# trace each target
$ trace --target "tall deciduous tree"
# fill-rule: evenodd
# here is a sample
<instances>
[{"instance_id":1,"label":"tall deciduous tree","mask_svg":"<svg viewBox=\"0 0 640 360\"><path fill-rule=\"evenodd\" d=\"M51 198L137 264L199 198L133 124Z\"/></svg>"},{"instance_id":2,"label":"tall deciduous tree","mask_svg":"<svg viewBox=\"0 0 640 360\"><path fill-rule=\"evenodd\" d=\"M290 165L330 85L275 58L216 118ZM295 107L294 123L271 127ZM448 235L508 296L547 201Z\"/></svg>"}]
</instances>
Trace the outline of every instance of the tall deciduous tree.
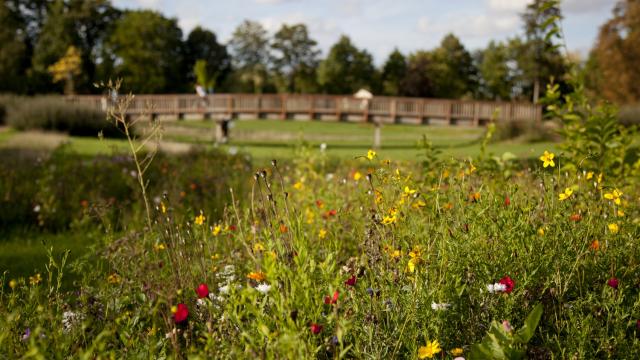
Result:
<instances>
[{"instance_id":1,"label":"tall deciduous tree","mask_svg":"<svg viewBox=\"0 0 640 360\"><path fill-rule=\"evenodd\" d=\"M435 71L433 57L432 53L425 51L417 51L408 57L406 76L401 80L400 95L415 97L431 97L435 95L433 81Z\"/></svg>"},{"instance_id":2,"label":"tall deciduous tree","mask_svg":"<svg viewBox=\"0 0 640 360\"><path fill-rule=\"evenodd\" d=\"M389 56L382 68L382 84L384 95L398 96L401 92L401 84L407 73L407 61L404 55L396 48Z\"/></svg>"},{"instance_id":3,"label":"tall deciduous tree","mask_svg":"<svg viewBox=\"0 0 640 360\"><path fill-rule=\"evenodd\" d=\"M365 50L360 50L353 45L348 37L343 35L336 44L333 45L326 59L321 62L318 71L318 79L320 84L325 92L333 94L348 94L356 92L359 88L368 88L375 91L377 88L377 74L373 62L372 56Z\"/></svg>"},{"instance_id":4,"label":"tall deciduous tree","mask_svg":"<svg viewBox=\"0 0 640 360\"><path fill-rule=\"evenodd\" d=\"M127 12L117 23L109 41L109 46L114 58L112 60L115 65L115 74L123 79L126 89L139 93L179 92L186 89L186 74L188 70L184 68L182 33L175 19L168 19L153 11L144 10Z\"/></svg>"},{"instance_id":5,"label":"tall deciduous tree","mask_svg":"<svg viewBox=\"0 0 640 360\"><path fill-rule=\"evenodd\" d=\"M495 100L509 100L512 95L513 86L512 77L512 68L516 64L510 60L509 49L504 43L491 41L485 50L479 51L478 58L478 68L481 80L479 94L483 98Z\"/></svg>"},{"instance_id":6,"label":"tall deciduous tree","mask_svg":"<svg viewBox=\"0 0 640 360\"><path fill-rule=\"evenodd\" d=\"M567 71L564 59L558 50L553 45L551 39L545 37L545 23L562 17L559 5L547 6L545 0L534 0L522 15L525 33L525 41L515 48L518 65L521 70L520 86L525 95L530 95L533 102L537 103L541 89L545 88L552 76L557 81L562 79ZM518 45L514 41L513 45Z\"/></svg>"},{"instance_id":7,"label":"tall deciduous tree","mask_svg":"<svg viewBox=\"0 0 640 360\"><path fill-rule=\"evenodd\" d=\"M626 0L618 2L613 12L613 18L603 25L600 30L597 42L592 52L595 68L598 74L597 79L597 84L602 96L611 101L622 104L640 102L640 1L634 0Z\"/></svg>"},{"instance_id":8,"label":"tall deciduous tree","mask_svg":"<svg viewBox=\"0 0 640 360\"><path fill-rule=\"evenodd\" d=\"M185 64L188 69L193 69L193 72L189 74L189 81L197 80L199 82L205 81L200 78L205 74L209 84L203 84L201 85L211 87L210 90L223 81L231 70L231 59L228 53L225 45L218 43L216 35L212 32L206 29L199 27L195 27L188 35L185 45Z\"/></svg>"},{"instance_id":9,"label":"tall deciduous tree","mask_svg":"<svg viewBox=\"0 0 640 360\"><path fill-rule=\"evenodd\" d=\"M16 13L3 2L0 5L0 35L0 80L0 92L25 92L25 84L23 80L25 76L25 58L27 58L26 35L21 28L21 24Z\"/></svg>"},{"instance_id":10,"label":"tall deciduous tree","mask_svg":"<svg viewBox=\"0 0 640 360\"><path fill-rule=\"evenodd\" d=\"M308 91L312 86L315 79L315 70L318 64L318 56L320 52L316 49L317 42L310 38L306 25L302 24L291 25L291 26L284 24L275 35L271 46L273 54L272 60L273 66L278 78L282 79L280 87L282 91L291 93Z\"/></svg>"},{"instance_id":11,"label":"tall deciduous tree","mask_svg":"<svg viewBox=\"0 0 640 360\"><path fill-rule=\"evenodd\" d=\"M268 46L269 42L266 29L259 23L254 21L246 20L236 28L229 44L233 57L233 64L236 71L235 78L242 83L242 90L257 93L262 93L266 85L268 72L269 48Z\"/></svg>"},{"instance_id":12,"label":"tall deciduous tree","mask_svg":"<svg viewBox=\"0 0 640 360\"><path fill-rule=\"evenodd\" d=\"M435 95L438 97L453 98L459 98L472 94L477 86L476 78L477 74L471 55L456 36L452 34L448 34L442 40L440 46L433 51L433 59L435 71L432 76Z\"/></svg>"}]
</instances>

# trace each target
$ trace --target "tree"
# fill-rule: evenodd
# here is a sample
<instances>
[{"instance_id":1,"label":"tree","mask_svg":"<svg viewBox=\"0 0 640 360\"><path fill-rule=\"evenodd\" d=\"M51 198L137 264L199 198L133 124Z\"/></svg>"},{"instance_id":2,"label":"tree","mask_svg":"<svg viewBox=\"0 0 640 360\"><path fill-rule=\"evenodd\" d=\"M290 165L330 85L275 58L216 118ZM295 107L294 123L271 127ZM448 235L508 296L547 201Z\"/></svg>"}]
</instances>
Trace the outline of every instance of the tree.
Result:
<instances>
[{"instance_id":1,"label":"tree","mask_svg":"<svg viewBox=\"0 0 640 360\"><path fill-rule=\"evenodd\" d=\"M382 73L382 82L383 92L385 95L396 96L401 93L401 84L407 73L407 62L405 57L398 49L394 49L383 66Z\"/></svg>"},{"instance_id":2,"label":"tree","mask_svg":"<svg viewBox=\"0 0 640 360\"><path fill-rule=\"evenodd\" d=\"M231 71L231 59L228 53L225 45L218 43L216 35L212 32L197 26L188 35L185 45L185 65L194 71L189 76L189 81L196 80L204 86L210 91L225 79ZM208 85L202 82L207 81Z\"/></svg>"},{"instance_id":3,"label":"tree","mask_svg":"<svg viewBox=\"0 0 640 360\"><path fill-rule=\"evenodd\" d=\"M479 52L478 57L478 65L481 81L479 92L481 97L493 100L507 100L511 98L513 89L512 70L509 65L515 65L510 60L508 47L504 43L491 41L486 49Z\"/></svg>"},{"instance_id":4,"label":"tree","mask_svg":"<svg viewBox=\"0 0 640 360\"><path fill-rule=\"evenodd\" d=\"M54 82L65 82L65 94L69 95L75 93L74 78L82 73L81 71L82 61L80 52L76 47L70 46L64 56L55 63L48 67L48 71L52 76Z\"/></svg>"},{"instance_id":5,"label":"tree","mask_svg":"<svg viewBox=\"0 0 640 360\"><path fill-rule=\"evenodd\" d=\"M640 99L640 74L638 62L640 58L640 2L635 0L627 0L618 2L613 12L613 18L601 27L597 41L592 53L593 66L597 73L597 84L602 96L606 99L620 104L637 103Z\"/></svg>"},{"instance_id":6,"label":"tree","mask_svg":"<svg viewBox=\"0 0 640 360\"><path fill-rule=\"evenodd\" d=\"M68 48L76 44L77 40L74 25L70 16L68 16L68 8L63 0L55 0L51 5L39 36L34 48L34 53L32 59L32 71L31 76L37 91L51 91L51 77L48 72L48 67L64 56Z\"/></svg>"},{"instance_id":7,"label":"tree","mask_svg":"<svg viewBox=\"0 0 640 360\"><path fill-rule=\"evenodd\" d=\"M114 69L115 75L123 79L123 85L128 90L139 93L155 93L183 91L186 87L186 76L187 70L184 68L182 34L176 19L167 19L157 12L145 10L127 12L117 22L115 28L108 41L109 51L113 57L110 61L115 65Z\"/></svg>"},{"instance_id":8,"label":"tree","mask_svg":"<svg viewBox=\"0 0 640 360\"><path fill-rule=\"evenodd\" d=\"M471 55L456 36L452 34L448 34L442 40L440 46L433 51L432 58L434 72L431 77L433 84L435 96L446 98L460 98L473 93L477 85L477 70L475 69Z\"/></svg>"},{"instance_id":9,"label":"tree","mask_svg":"<svg viewBox=\"0 0 640 360\"><path fill-rule=\"evenodd\" d=\"M253 21L246 20L237 27L233 34L229 44L232 51L234 65L237 70L236 78L242 83L243 88L255 93L263 93L267 78L267 67L269 56L267 32L261 24Z\"/></svg>"},{"instance_id":10,"label":"tree","mask_svg":"<svg viewBox=\"0 0 640 360\"><path fill-rule=\"evenodd\" d=\"M318 64L318 60L319 50L316 49L317 42L309 37L307 28L304 24L288 25L284 24L275 35L271 47L273 54L272 61L274 69L279 78L283 79L282 91L291 93L302 92L303 88L307 88L315 79L315 70Z\"/></svg>"},{"instance_id":11,"label":"tree","mask_svg":"<svg viewBox=\"0 0 640 360\"><path fill-rule=\"evenodd\" d=\"M377 76L372 57L366 50L359 50L353 45L348 37L343 35L336 44L332 46L326 59L321 62L318 71L318 82L326 93L335 94L350 94L355 92L361 88L368 88L372 90L376 90L376 85Z\"/></svg>"},{"instance_id":12,"label":"tree","mask_svg":"<svg viewBox=\"0 0 640 360\"><path fill-rule=\"evenodd\" d=\"M557 82L563 78L567 70L564 62L564 58L546 35L543 24L562 18L561 11L559 5L545 6L545 0L534 0L526 9L522 16L525 27L525 43L512 42L512 45L519 45L514 48L518 66L521 70L520 86L525 95L530 95L534 103L538 102L540 90L546 86L552 76Z\"/></svg>"},{"instance_id":13,"label":"tree","mask_svg":"<svg viewBox=\"0 0 640 360\"><path fill-rule=\"evenodd\" d=\"M27 56L26 40L20 27L21 25L17 17L16 13L9 8L6 3L0 3L0 21L3 25L0 28L0 80L0 92L21 92L25 91L25 84L23 80L25 75L25 60Z\"/></svg>"},{"instance_id":14,"label":"tree","mask_svg":"<svg viewBox=\"0 0 640 360\"><path fill-rule=\"evenodd\" d=\"M416 97L430 97L434 95L434 89L432 79L435 70L433 67L432 53L425 51L419 51L409 55L406 73L401 82L400 95Z\"/></svg>"}]
</instances>

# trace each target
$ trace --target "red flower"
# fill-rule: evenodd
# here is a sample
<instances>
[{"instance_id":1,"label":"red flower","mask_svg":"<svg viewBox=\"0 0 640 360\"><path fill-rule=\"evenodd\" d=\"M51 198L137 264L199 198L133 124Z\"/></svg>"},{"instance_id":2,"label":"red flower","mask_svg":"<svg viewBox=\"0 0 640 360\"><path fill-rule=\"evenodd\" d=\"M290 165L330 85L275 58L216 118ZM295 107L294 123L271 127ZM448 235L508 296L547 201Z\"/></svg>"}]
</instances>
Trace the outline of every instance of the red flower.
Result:
<instances>
[{"instance_id":1,"label":"red flower","mask_svg":"<svg viewBox=\"0 0 640 360\"><path fill-rule=\"evenodd\" d=\"M183 303L179 303L177 306L176 312L174 314L174 321L178 324L185 322L187 320L189 312L187 306Z\"/></svg>"},{"instance_id":2,"label":"red flower","mask_svg":"<svg viewBox=\"0 0 640 360\"><path fill-rule=\"evenodd\" d=\"M323 327L324 326L314 323L313 322L310 326L310 328L311 332L315 335L319 334L322 331Z\"/></svg>"},{"instance_id":3,"label":"red flower","mask_svg":"<svg viewBox=\"0 0 640 360\"><path fill-rule=\"evenodd\" d=\"M607 285L614 289L617 289L619 284L619 280L617 278L613 277L614 278L609 279L607 283Z\"/></svg>"},{"instance_id":4,"label":"red flower","mask_svg":"<svg viewBox=\"0 0 640 360\"><path fill-rule=\"evenodd\" d=\"M323 208L324 206L324 204L322 200L316 200L316 202L315 203L318 208Z\"/></svg>"},{"instance_id":5,"label":"red flower","mask_svg":"<svg viewBox=\"0 0 640 360\"><path fill-rule=\"evenodd\" d=\"M329 305L334 304L336 304L339 296L339 292L337 291L335 291L332 298L330 295L325 296L324 301L325 304Z\"/></svg>"},{"instance_id":6,"label":"red flower","mask_svg":"<svg viewBox=\"0 0 640 360\"><path fill-rule=\"evenodd\" d=\"M506 206L510 206L511 202L509 196L506 196L504 201L504 205Z\"/></svg>"},{"instance_id":7,"label":"red flower","mask_svg":"<svg viewBox=\"0 0 640 360\"><path fill-rule=\"evenodd\" d=\"M328 211L327 211L323 214L323 218L326 219L327 219L336 215L338 210L332 209Z\"/></svg>"},{"instance_id":8,"label":"red flower","mask_svg":"<svg viewBox=\"0 0 640 360\"><path fill-rule=\"evenodd\" d=\"M209 292L208 287L206 284L202 283L196 288L196 292L199 298L204 298L208 296Z\"/></svg>"},{"instance_id":9,"label":"red flower","mask_svg":"<svg viewBox=\"0 0 640 360\"><path fill-rule=\"evenodd\" d=\"M573 214L570 216L570 220L575 222L579 222L582 218L583 217L579 214Z\"/></svg>"},{"instance_id":10,"label":"red flower","mask_svg":"<svg viewBox=\"0 0 640 360\"><path fill-rule=\"evenodd\" d=\"M355 286L357 281L357 277L354 275L350 277L350 278L345 281L345 285L350 286Z\"/></svg>"},{"instance_id":11,"label":"red flower","mask_svg":"<svg viewBox=\"0 0 640 360\"><path fill-rule=\"evenodd\" d=\"M508 276L506 276L499 280L499 283L505 285L505 293L511 293L513 290L515 285L515 281Z\"/></svg>"},{"instance_id":12,"label":"red flower","mask_svg":"<svg viewBox=\"0 0 640 360\"><path fill-rule=\"evenodd\" d=\"M238 228L234 225L230 225L229 228L230 231L236 231L237 229Z\"/></svg>"}]
</instances>

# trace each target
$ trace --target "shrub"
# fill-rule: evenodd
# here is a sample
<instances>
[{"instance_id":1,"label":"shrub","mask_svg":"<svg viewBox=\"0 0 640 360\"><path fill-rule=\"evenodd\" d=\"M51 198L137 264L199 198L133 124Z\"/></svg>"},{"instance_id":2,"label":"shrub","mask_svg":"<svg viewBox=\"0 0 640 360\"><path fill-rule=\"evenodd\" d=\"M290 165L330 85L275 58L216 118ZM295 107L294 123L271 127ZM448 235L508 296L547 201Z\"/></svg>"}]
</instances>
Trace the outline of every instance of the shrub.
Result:
<instances>
[{"instance_id":1,"label":"shrub","mask_svg":"<svg viewBox=\"0 0 640 360\"><path fill-rule=\"evenodd\" d=\"M8 107L7 118L7 123L11 126L19 130L28 130L32 129L49 130L67 132L71 135L80 136L95 136L101 131L108 136L116 136L120 134L119 132L113 125L106 121L106 116L102 111L79 105L65 103L61 97L54 96L32 97L31 98L23 97L17 99Z\"/></svg>"},{"instance_id":2,"label":"shrub","mask_svg":"<svg viewBox=\"0 0 640 360\"><path fill-rule=\"evenodd\" d=\"M518 121L511 122L498 122L496 128L496 133L493 139L497 141L516 139L518 139L529 142L557 141L558 137L555 124L554 122L548 121L542 123Z\"/></svg>"}]
</instances>

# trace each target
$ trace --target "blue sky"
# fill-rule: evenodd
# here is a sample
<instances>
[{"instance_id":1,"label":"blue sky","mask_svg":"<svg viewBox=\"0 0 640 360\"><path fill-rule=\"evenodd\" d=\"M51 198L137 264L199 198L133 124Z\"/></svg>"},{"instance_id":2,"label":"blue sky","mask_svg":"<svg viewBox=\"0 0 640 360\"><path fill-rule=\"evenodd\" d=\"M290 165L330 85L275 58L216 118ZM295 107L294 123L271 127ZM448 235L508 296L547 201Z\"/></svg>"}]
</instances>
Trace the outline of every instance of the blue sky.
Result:
<instances>
[{"instance_id":1,"label":"blue sky","mask_svg":"<svg viewBox=\"0 0 640 360\"><path fill-rule=\"evenodd\" d=\"M347 34L358 47L365 48L373 54L376 62L380 64L395 47L406 53L421 49L430 49L437 46L444 35L449 32L455 33L470 50L482 48L492 39L502 40L521 33L522 24L519 17L529 0L228 0L224 1L216 0L113 0L116 6L128 8L150 8L160 11L166 16L177 18L185 35L194 27L199 25L214 31L222 42L228 41L234 29L245 19L260 21L272 34L283 24L306 23L324 55L341 34ZM569 49L587 55L596 37L599 26L609 18L617 0L564 0L562 5L565 18L563 23Z\"/></svg>"}]
</instances>

